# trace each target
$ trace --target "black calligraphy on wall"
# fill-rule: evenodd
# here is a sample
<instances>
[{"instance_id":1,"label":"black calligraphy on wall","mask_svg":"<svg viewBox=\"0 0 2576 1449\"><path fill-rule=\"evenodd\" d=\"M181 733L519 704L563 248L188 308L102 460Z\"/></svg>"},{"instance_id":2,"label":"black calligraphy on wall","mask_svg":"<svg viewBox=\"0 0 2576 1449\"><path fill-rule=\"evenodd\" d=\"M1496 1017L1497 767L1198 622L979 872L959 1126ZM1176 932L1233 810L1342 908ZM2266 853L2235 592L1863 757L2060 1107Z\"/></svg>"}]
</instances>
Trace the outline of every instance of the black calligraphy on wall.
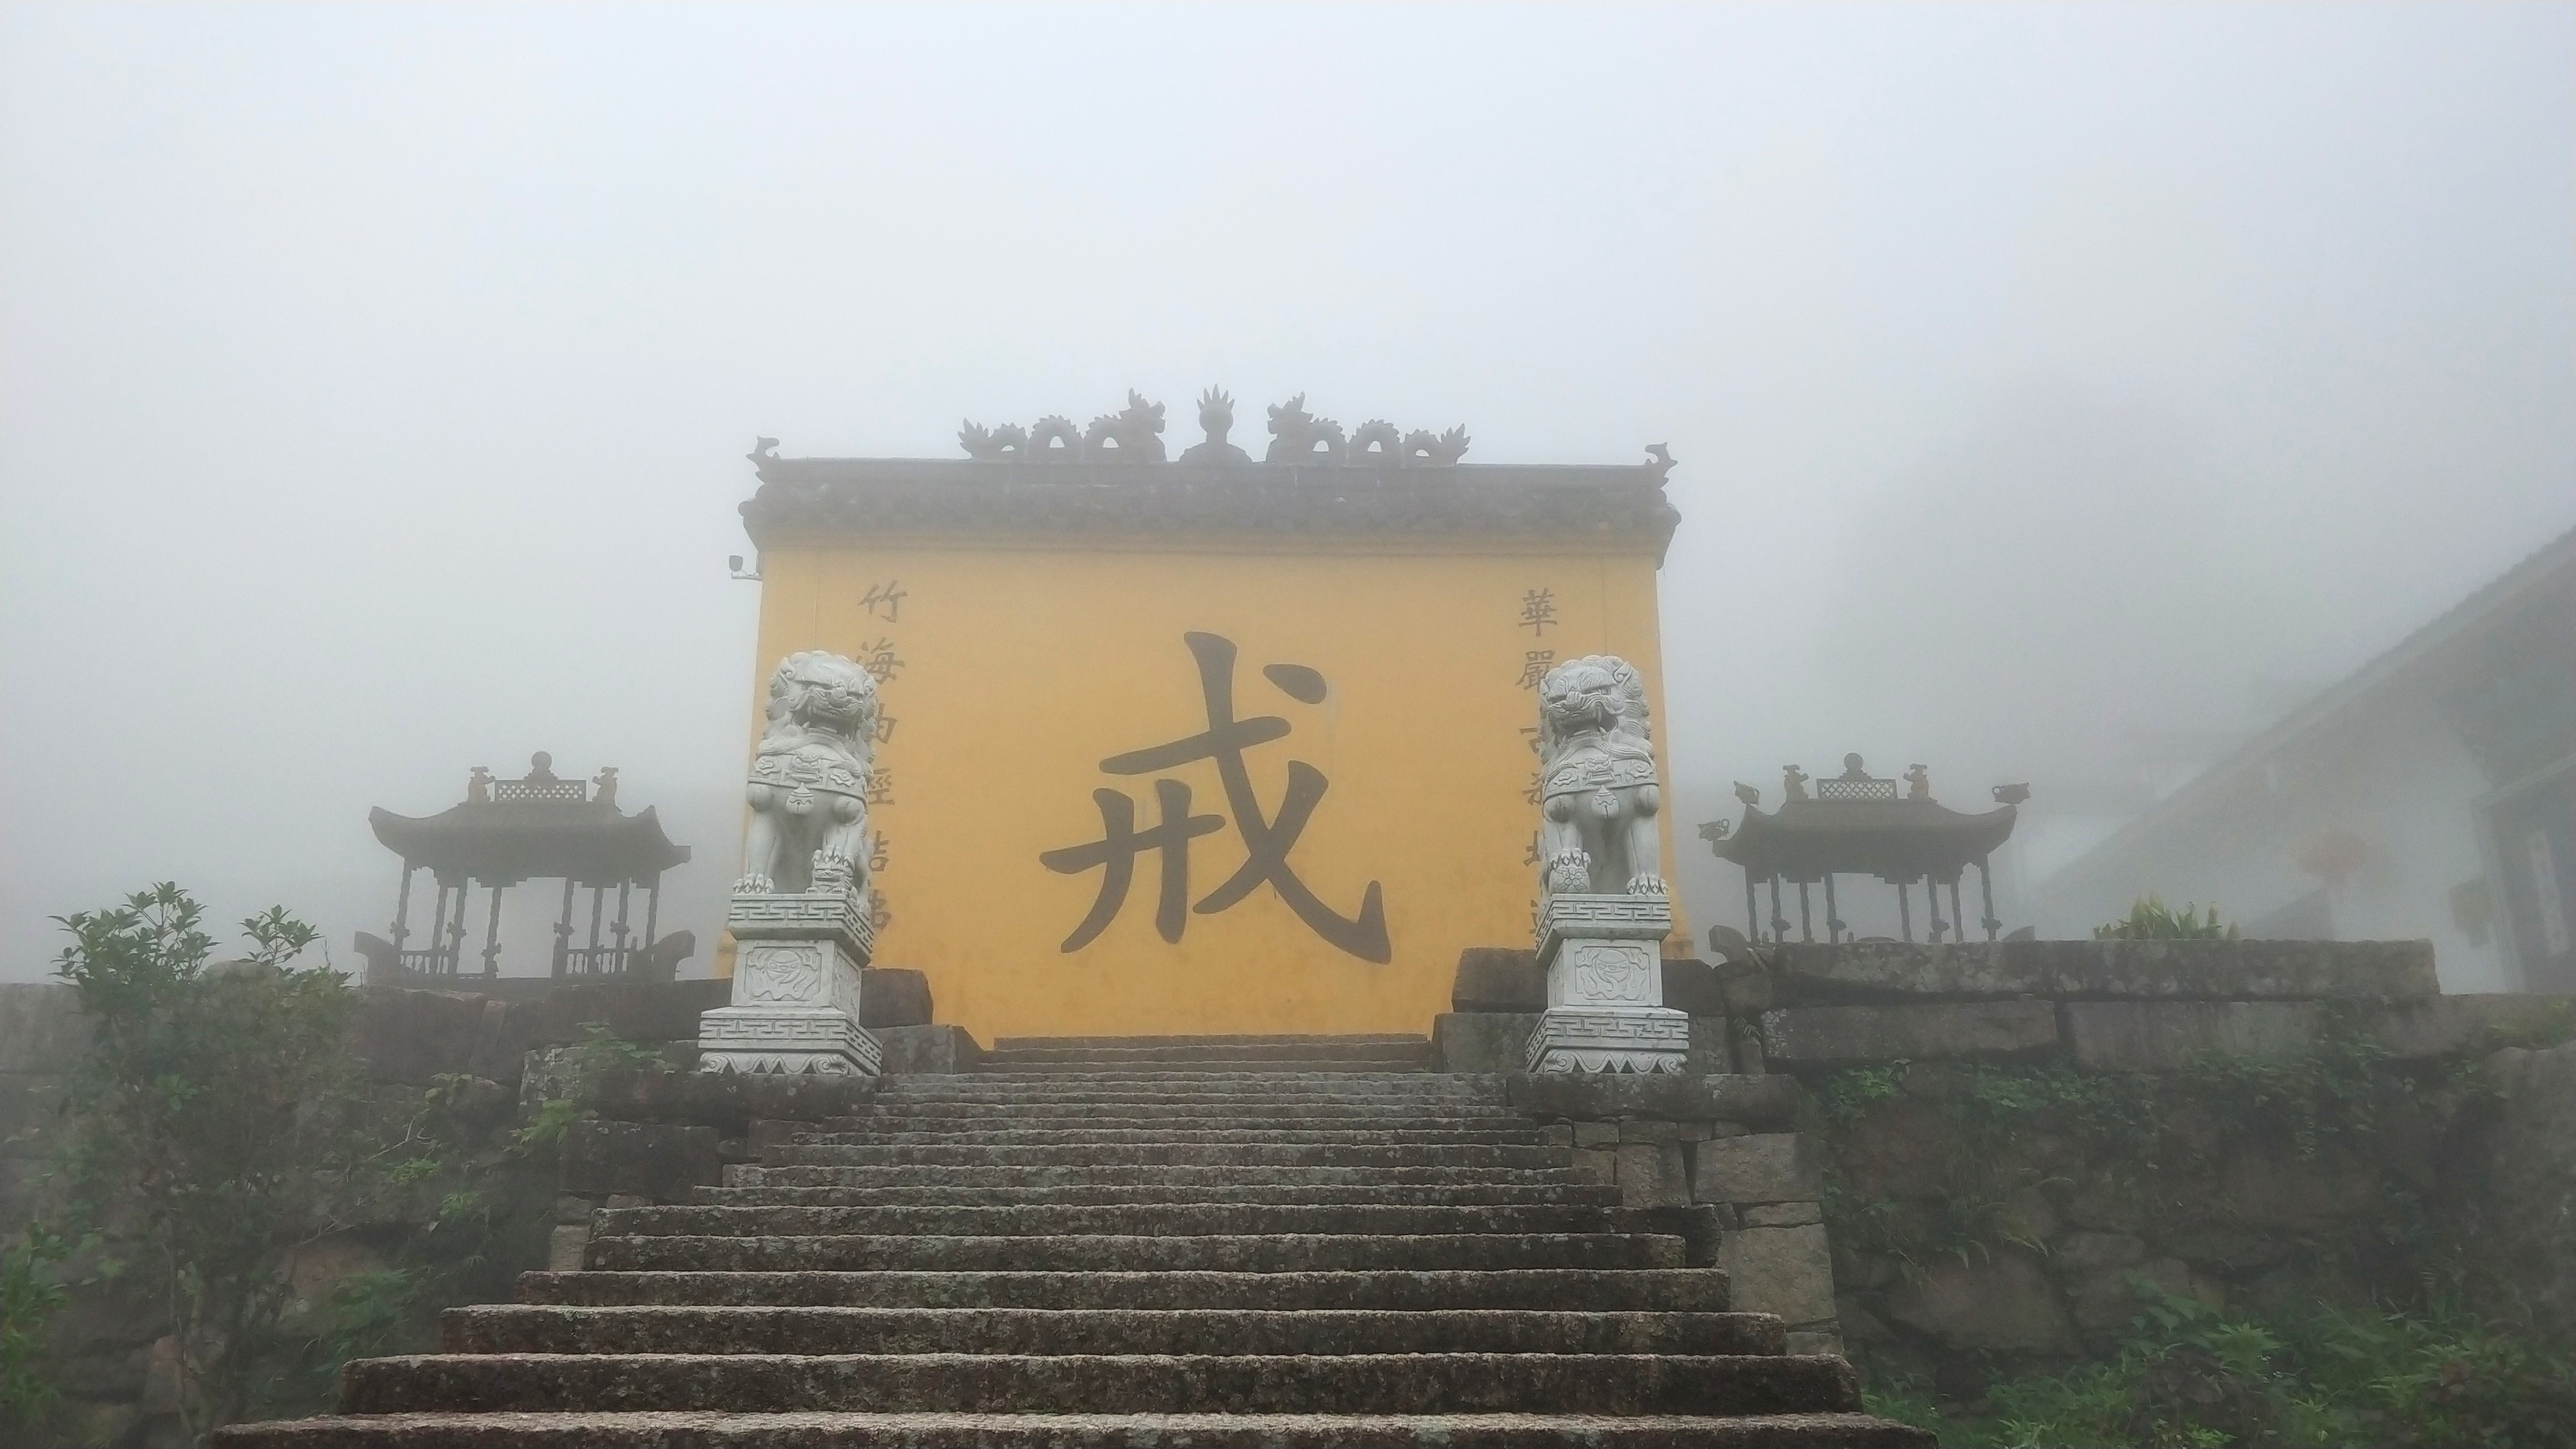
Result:
<instances>
[{"instance_id":1,"label":"black calligraphy on wall","mask_svg":"<svg viewBox=\"0 0 2576 1449\"><path fill-rule=\"evenodd\" d=\"M888 906L883 879L891 869L892 853L886 829L888 809L896 804L894 771L879 753L864 793L869 810L870 844L870 911L872 924L881 934L891 926L895 916ZM907 666L891 630L880 630L876 637L857 645L853 659L869 672L879 686L879 713L873 742L882 747L893 739L896 725L889 688ZM859 609L878 626L899 626L909 592L896 578L870 582L859 600Z\"/></svg>"},{"instance_id":2,"label":"black calligraphy on wall","mask_svg":"<svg viewBox=\"0 0 2576 1449\"><path fill-rule=\"evenodd\" d=\"M1392 960L1379 882L1367 884L1356 916L1344 917L1323 903L1297 875L1288 858L1330 786L1322 771L1299 759L1287 761L1285 790L1275 813L1265 811L1252 786L1244 751L1287 737L1290 721L1272 714L1236 719L1234 693L1235 643L1216 635L1192 631L1182 637L1197 665L1206 725L1198 734L1103 759L1098 768L1115 776L1158 775L1198 761L1214 762L1230 816L1193 812L1189 784L1166 776L1153 781L1156 824L1138 829L1136 802L1122 790L1100 788L1092 793L1102 821L1101 839L1040 854L1040 864L1059 874L1101 871L1100 888L1088 913L1066 938L1059 949L1070 954L1096 939L1119 914L1133 885L1137 859L1150 852L1157 858L1156 932L1168 943L1182 939L1188 915L1222 913L1267 884L1306 926L1336 949L1380 965ZM1230 822L1245 852L1245 860L1227 879L1190 905L1191 843L1226 829ZM1263 677L1292 700L1313 706L1326 699L1327 681L1312 667L1283 663L1264 666Z\"/></svg>"}]
</instances>

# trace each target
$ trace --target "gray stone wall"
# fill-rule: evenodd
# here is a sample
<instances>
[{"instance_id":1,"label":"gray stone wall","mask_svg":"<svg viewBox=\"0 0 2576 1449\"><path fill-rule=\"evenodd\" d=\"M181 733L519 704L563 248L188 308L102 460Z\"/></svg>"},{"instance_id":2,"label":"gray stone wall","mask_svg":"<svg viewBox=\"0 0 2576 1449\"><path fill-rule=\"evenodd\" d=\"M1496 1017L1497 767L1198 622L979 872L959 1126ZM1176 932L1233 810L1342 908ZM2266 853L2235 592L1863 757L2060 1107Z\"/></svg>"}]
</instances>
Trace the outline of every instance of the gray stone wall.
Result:
<instances>
[{"instance_id":1,"label":"gray stone wall","mask_svg":"<svg viewBox=\"0 0 2576 1449\"><path fill-rule=\"evenodd\" d=\"M2576 1335L2576 1046L2518 1050L2568 1035L2576 1005L2563 997L2441 995L2427 942L2077 941L1912 945L1878 942L1773 947L1728 963L1666 962L1667 1000L1693 1015L1692 1074L1683 1078L1506 1077L1517 1100L1553 1123L1585 1169L1620 1185L1629 1206L1713 1209L1739 1307L1782 1314L1814 1346L1836 1340L1930 1378L1982 1379L1998 1355L2064 1359L2108 1348L2137 1313L2136 1281L2255 1309L2414 1287L2436 1261L2487 1309L2523 1310ZM2308 1156L2267 1137L2254 1122L2216 1119L2186 1086L2222 1063L2292 1065L2358 1039L2397 1088L2371 1141L2334 1140ZM2153 1179L2128 1170L2043 1109L2022 1141L1972 1143L1956 1103L1989 1070L2125 1082L2133 1100L2157 1102L2178 1165ZM1544 987L1529 952L1469 952L1434 1040L1444 1070L1517 1073ZM1822 1097L1851 1072L1872 1075L1888 1097L1844 1121L1825 1114ZM1970 1224L1944 1223L1968 1155L1999 1184ZM2458 1073L2479 1062L2491 1094L2457 1087ZM1904 1252L1907 1239L1950 1244L1940 1253ZM2454 1084L2410 1097L2403 1081Z\"/></svg>"},{"instance_id":2,"label":"gray stone wall","mask_svg":"<svg viewBox=\"0 0 2576 1449\"><path fill-rule=\"evenodd\" d=\"M2563 1335L2576 1327L2576 1048L2516 1049L2568 1036L2576 1006L2564 997L2440 995L2428 942L2084 941L1948 945L1789 945L1761 953L1766 1001L1755 1017L1766 1068L1801 1079L1833 1224L1837 1320L1854 1350L1965 1390L2002 1355L2051 1360L2107 1351L2138 1312L2137 1282L2256 1312L2301 1313L2323 1302L2406 1296L2432 1274L2502 1315L2528 1311ZM2154 1114L2158 1144L2136 1155L2085 1140L2081 1111L2031 1107L2018 1133L2000 1133L1967 1099L2006 1081L2115 1082L2132 1109ZM2336 1090L2307 1072L2331 1057L2344 1090L2367 1078L2369 1129L2294 1143L2293 1130L2252 1105L2244 1067L2271 1069L2282 1091ZM1963 1194L1962 1164L1973 1161L1982 1187ZM1852 1107L1856 1075L1878 1099ZM2482 1094L2461 1082L2474 1069L2493 1090Z\"/></svg>"}]
</instances>

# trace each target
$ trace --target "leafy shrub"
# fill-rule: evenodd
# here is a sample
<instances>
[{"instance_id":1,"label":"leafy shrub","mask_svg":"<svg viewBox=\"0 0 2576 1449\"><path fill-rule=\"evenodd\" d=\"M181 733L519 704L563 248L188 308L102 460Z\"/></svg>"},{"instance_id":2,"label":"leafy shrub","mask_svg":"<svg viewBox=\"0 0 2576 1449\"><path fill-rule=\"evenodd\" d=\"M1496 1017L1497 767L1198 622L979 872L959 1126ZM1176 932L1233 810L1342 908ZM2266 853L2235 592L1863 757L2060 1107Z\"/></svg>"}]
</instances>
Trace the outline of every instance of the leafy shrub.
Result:
<instances>
[{"instance_id":1,"label":"leafy shrub","mask_svg":"<svg viewBox=\"0 0 2576 1449\"><path fill-rule=\"evenodd\" d=\"M2214 903L2202 914L2195 903L2188 903L2178 911L2167 906L2158 894L2151 893L2135 901L2127 917L2094 927L2095 939L2238 939L2239 927L2232 922L2222 926Z\"/></svg>"}]
</instances>

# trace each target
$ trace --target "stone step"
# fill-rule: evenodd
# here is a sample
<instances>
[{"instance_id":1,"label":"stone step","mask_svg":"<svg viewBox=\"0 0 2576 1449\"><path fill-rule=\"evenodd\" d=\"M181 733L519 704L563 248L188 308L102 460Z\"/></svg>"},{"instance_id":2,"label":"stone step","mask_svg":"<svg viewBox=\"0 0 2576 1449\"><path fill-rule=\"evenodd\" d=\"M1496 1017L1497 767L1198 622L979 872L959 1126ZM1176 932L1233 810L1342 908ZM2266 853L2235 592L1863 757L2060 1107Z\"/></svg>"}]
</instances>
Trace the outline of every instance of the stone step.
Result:
<instances>
[{"instance_id":1,"label":"stone step","mask_svg":"<svg viewBox=\"0 0 2576 1449\"><path fill-rule=\"evenodd\" d=\"M1731 1415L1858 1410L1857 1376L1840 1357L1532 1354L1424 1354L1315 1356L1007 1355L526 1355L417 1356L352 1361L340 1373L341 1413L592 1411L762 1411L1150 1413L1507 1413Z\"/></svg>"},{"instance_id":2,"label":"stone step","mask_svg":"<svg viewBox=\"0 0 2576 1449\"><path fill-rule=\"evenodd\" d=\"M979 1060L988 1069L994 1061L1092 1070L1130 1066L1178 1070L1209 1062L1225 1062L1231 1069L1250 1070L1273 1065L1291 1071L1313 1071L1347 1063L1360 1063L1359 1070L1396 1071L1421 1068L1431 1059L1431 1044L1425 1038L1367 1043L1239 1040L1173 1042L1157 1045L997 1045Z\"/></svg>"},{"instance_id":3,"label":"stone step","mask_svg":"<svg viewBox=\"0 0 2576 1449\"><path fill-rule=\"evenodd\" d=\"M1380 1113L1431 1114L1465 1108L1498 1108L1508 1105L1501 1089L1456 1085L1431 1076L1419 1079L1432 1085L1411 1092L1378 1087L1336 1090L1286 1080L1269 1087L1265 1077L1209 1078L1208 1090L1191 1090L1188 1081L1046 1077L1030 1088L1011 1078L958 1077L909 1079L906 1089L884 1088L874 1095L870 1110L962 1104L1010 1109L1032 1095L1063 1106L1121 1106L1137 1111L1158 1111L1175 1103L1223 1108L1357 1107Z\"/></svg>"},{"instance_id":4,"label":"stone step","mask_svg":"<svg viewBox=\"0 0 2576 1449\"><path fill-rule=\"evenodd\" d=\"M418 1414L323 1418L218 1428L216 1449L856 1449L1310 1449L1760 1449L1937 1449L1933 1434L1868 1415L1839 1413L1721 1417L1656 1415L1613 1418L1519 1414L1387 1415L1297 1414L1082 1415L1072 1414L866 1414L828 1412L753 1414L646 1413Z\"/></svg>"},{"instance_id":5,"label":"stone step","mask_svg":"<svg viewBox=\"0 0 2576 1449\"><path fill-rule=\"evenodd\" d=\"M828 1118L812 1124L822 1130L874 1130L888 1123L926 1123L1012 1121L1034 1126L1060 1120L1087 1121L1103 1126L1144 1125L1161 1122L1227 1125L1389 1123L1384 1105L1239 1097L1228 1103L1175 1095L1127 1105L1133 1110L1121 1110L1117 1103L995 1100L908 1100L884 1098L857 1115ZM1403 1124L1421 1127L1527 1123L1531 1118L1506 1106L1440 1102L1404 1116Z\"/></svg>"},{"instance_id":6,"label":"stone step","mask_svg":"<svg viewBox=\"0 0 2576 1449\"><path fill-rule=\"evenodd\" d=\"M586 1268L622 1271L857 1271L880 1270L1185 1271L1193 1270L1258 1272L1566 1268L1657 1268L1686 1266L1685 1242L1680 1236L1609 1233L1548 1234L1210 1235L1174 1238L1109 1234L1048 1237L917 1235L590 1237L585 1254Z\"/></svg>"},{"instance_id":7,"label":"stone step","mask_svg":"<svg viewBox=\"0 0 2576 1449\"><path fill-rule=\"evenodd\" d=\"M763 1166L1030 1166L1139 1165L1554 1168L1572 1166L1570 1149L1535 1145L1457 1144L1298 1144L1133 1143L1049 1146L965 1145L956 1144L771 1146L760 1149Z\"/></svg>"},{"instance_id":8,"label":"stone step","mask_svg":"<svg viewBox=\"0 0 2576 1449\"><path fill-rule=\"evenodd\" d=\"M1115 1058L1083 1057L1040 1057L988 1054L977 1062L974 1073L994 1079L1026 1074L1104 1074L1147 1067L1176 1076L1204 1074L1257 1075L1273 1063L1228 1057L1186 1062L1123 1061ZM1418 1063L1389 1057L1357 1057L1339 1060L1311 1059L1297 1064L1310 1073L1353 1076L1397 1072L1428 1072L1428 1059Z\"/></svg>"},{"instance_id":9,"label":"stone step","mask_svg":"<svg viewBox=\"0 0 2576 1449\"><path fill-rule=\"evenodd\" d=\"M1392 1185L1189 1185L1101 1184L1032 1187L779 1185L779 1174L831 1173L832 1169L736 1168L736 1179L764 1176L725 1187L692 1189L691 1203L709 1206L941 1206L945 1207L1102 1206L1129 1204L1363 1204L1449 1206L1547 1205L1616 1207L1622 1198L1617 1186L1598 1182Z\"/></svg>"},{"instance_id":10,"label":"stone step","mask_svg":"<svg viewBox=\"0 0 2576 1449\"><path fill-rule=\"evenodd\" d=\"M1633 1220L1623 1208L1572 1205L1202 1204L1151 1203L1134 1205L900 1206L692 1205L602 1209L593 1214L593 1234L602 1237L798 1237L913 1235L963 1237L1123 1236L1165 1238L1268 1235L1575 1234L1643 1230L1648 1224Z\"/></svg>"},{"instance_id":11,"label":"stone step","mask_svg":"<svg viewBox=\"0 0 2576 1449\"><path fill-rule=\"evenodd\" d=\"M1461 1129L1396 1125L1376 1127L1208 1126L1186 1123L1127 1126L1093 1125L1004 1126L976 1124L917 1130L813 1130L792 1132L788 1143L798 1146L951 1144L955 1145L1040 1146L1104 1144L1315 1144L1388 1145L1433 1144L1545 1145L1539 1125L1526 1123Z\"/></svg>"},{"instance_id":12,"label":"stone step","mask_svg":"<svg viewBox=\"0 0 2576 1449\"><path fill-rule=\"evenodd\" d=\"M955 1165L927 1168L905 1165L728 1165L727 1185L801 1187L1040 1187L1120 1185L1207 1186L1329 1186L1380 1187L1591 1184L1599 1180L1573 1167L1536 1168L1186 1164L1138 1164L1114 1162L1066 1165Z\"/></svg>"},{"instance_id":13,"label":"stone step","mask_svg":"<svg viewBox=\"0 0 2576 1449\"><path fill-rule=\"evenodd\" d=\"M915 1075L890 1077L877 1092L920 1097L955 1095L1018 1095L1051 1083L1070 1089L1185 1092L1196 1090L1255 1092L1266 1089L1328 1097L1500 1097L1500 1079L1485 1076L1420 1072L1326 1072L1247 1066L1237 1070L1171 1070L1138 1065L1011 1073L1006 1080L980 1074Z\"/></svg>"},{"instance_id":14,"label":"stone step","mask_svg":"<svg viewBox=\"0 0 2576 1449\"><path fill-rule=\"evenodd\" d=\"M995 1050L1060 1049L1064 1050L1185 1048L1205 1046L1362 1047L1415 1047L1428 1050L1429 1038L1411 1034L1222 1034L1200 1035L996 1037L993 1045Z\"/></svg>"},{"instance_id":15,"label":"stone step","mask_svg":"<svg viewBox=\"0 0 2576 1449\"><path fill-rule=\"evenodd\" d=\"M1573 1311L1723 1312L1729 1309L1727 1275L1720 1269L1679 1267L1643 1269L1397 1270L1280 1272L827 1271L754 1272L654 1271L530 1272L519 1276L521 1302L580 1306L691 1305L1181 1310L1185 1309L1443 1311L1486 1309L1553 1309Z\"/></svg>"},{"instance_id":16,"label":"stone step","mask_svg":"<svg viewBox=\"0 0 2576 1449\"><path fill-rule=\"evenodd\" d=\"M1541 1353L1738 1355L1783 1353L1785 1338L1780 1320L1767 1314L1493 1310L1387 1311L942 1309L686 1307L578 1308L531 1305L493 1305L446 1310L441 1319L441 1352L464 1354L1186 1354L1221 1345L1227 1354Z\"/></svg>"}]
</instances>

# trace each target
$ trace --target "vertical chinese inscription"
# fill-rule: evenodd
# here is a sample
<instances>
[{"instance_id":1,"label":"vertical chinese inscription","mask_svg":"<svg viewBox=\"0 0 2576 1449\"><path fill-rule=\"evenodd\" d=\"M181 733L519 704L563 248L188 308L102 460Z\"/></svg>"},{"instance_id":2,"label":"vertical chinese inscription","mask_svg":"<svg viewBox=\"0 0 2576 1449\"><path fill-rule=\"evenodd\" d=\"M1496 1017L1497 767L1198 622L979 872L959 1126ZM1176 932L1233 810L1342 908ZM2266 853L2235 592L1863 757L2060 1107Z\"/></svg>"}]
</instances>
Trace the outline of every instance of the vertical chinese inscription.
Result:
<instances>
[{"instance_id":1,"label":"vertical chinese inscription","mask_svg":"<svg viewBox=\"0 0 2576 1449\"><path fill-rule=\"evenodd\" d=\"M859 609L873 622L888 627L857 647L853 657L877 683L883 701L886 688L898 678L907 664L889 627L899 625L910 593L896 577L871 581L859 598ZM876 827L872 835L869 863L872 875L881 875L890 863L891 853L884 826L884 811L896 804L896 782L893 770L880 761L868 780L865 798ZM880 889L870 896L871 924L883 933L895 918L886 903L886 893ZM898 722L891 708L881 708L875 724L874 742L880 746L892 741Z\"/></svg>"},{"instance_id":2,"label":"vertical chinese inscription","mask_svg":"<svg viewBox=\"0 0 2576 1449\"><path fill-rule=\"evenodd\" d=\"M1231 875L1188 908L1191 914L1215 914L1235 905L1266 884L1306 926L1338 950L1381 965L1392 959L1379 882L1367 884L1356 916L1344 917L1322 902L1298 876L1287 859L1330 786L1322 771L1301 760L1287 762L1286 787L1275 814L1265 810L1251 784L1244 751L1286 737L1292 728L1282 716L1235 717L1234 689L1235 644L1217 635L1193 631L1182 636L1197 666L1206 728L1179 739L1101 760L1102 773L1121 776L1156 775L1202 760L1214 763L1245 860ZM1137 857L1152 852L1158 871L1156 930L1166 942L1178 943L1186 926L1191 841L1225 829L1229 816L1192 813L1190 788L1182 781L1162 777L1154 781L1157 824L1139 830L1133 800L1123 791L1104 788L1092 792L1103 823L1101 839L1041 853L1044 868L1064 875L1102 871L1095 903L1059 948L1068 954L1090 943L1116 918L1133 883ZM1309 666L1276 662L1261 671L1270 684L1301 704L1320 704L1328 694L1325 677Z\"/></svg>"}]
</instances>

